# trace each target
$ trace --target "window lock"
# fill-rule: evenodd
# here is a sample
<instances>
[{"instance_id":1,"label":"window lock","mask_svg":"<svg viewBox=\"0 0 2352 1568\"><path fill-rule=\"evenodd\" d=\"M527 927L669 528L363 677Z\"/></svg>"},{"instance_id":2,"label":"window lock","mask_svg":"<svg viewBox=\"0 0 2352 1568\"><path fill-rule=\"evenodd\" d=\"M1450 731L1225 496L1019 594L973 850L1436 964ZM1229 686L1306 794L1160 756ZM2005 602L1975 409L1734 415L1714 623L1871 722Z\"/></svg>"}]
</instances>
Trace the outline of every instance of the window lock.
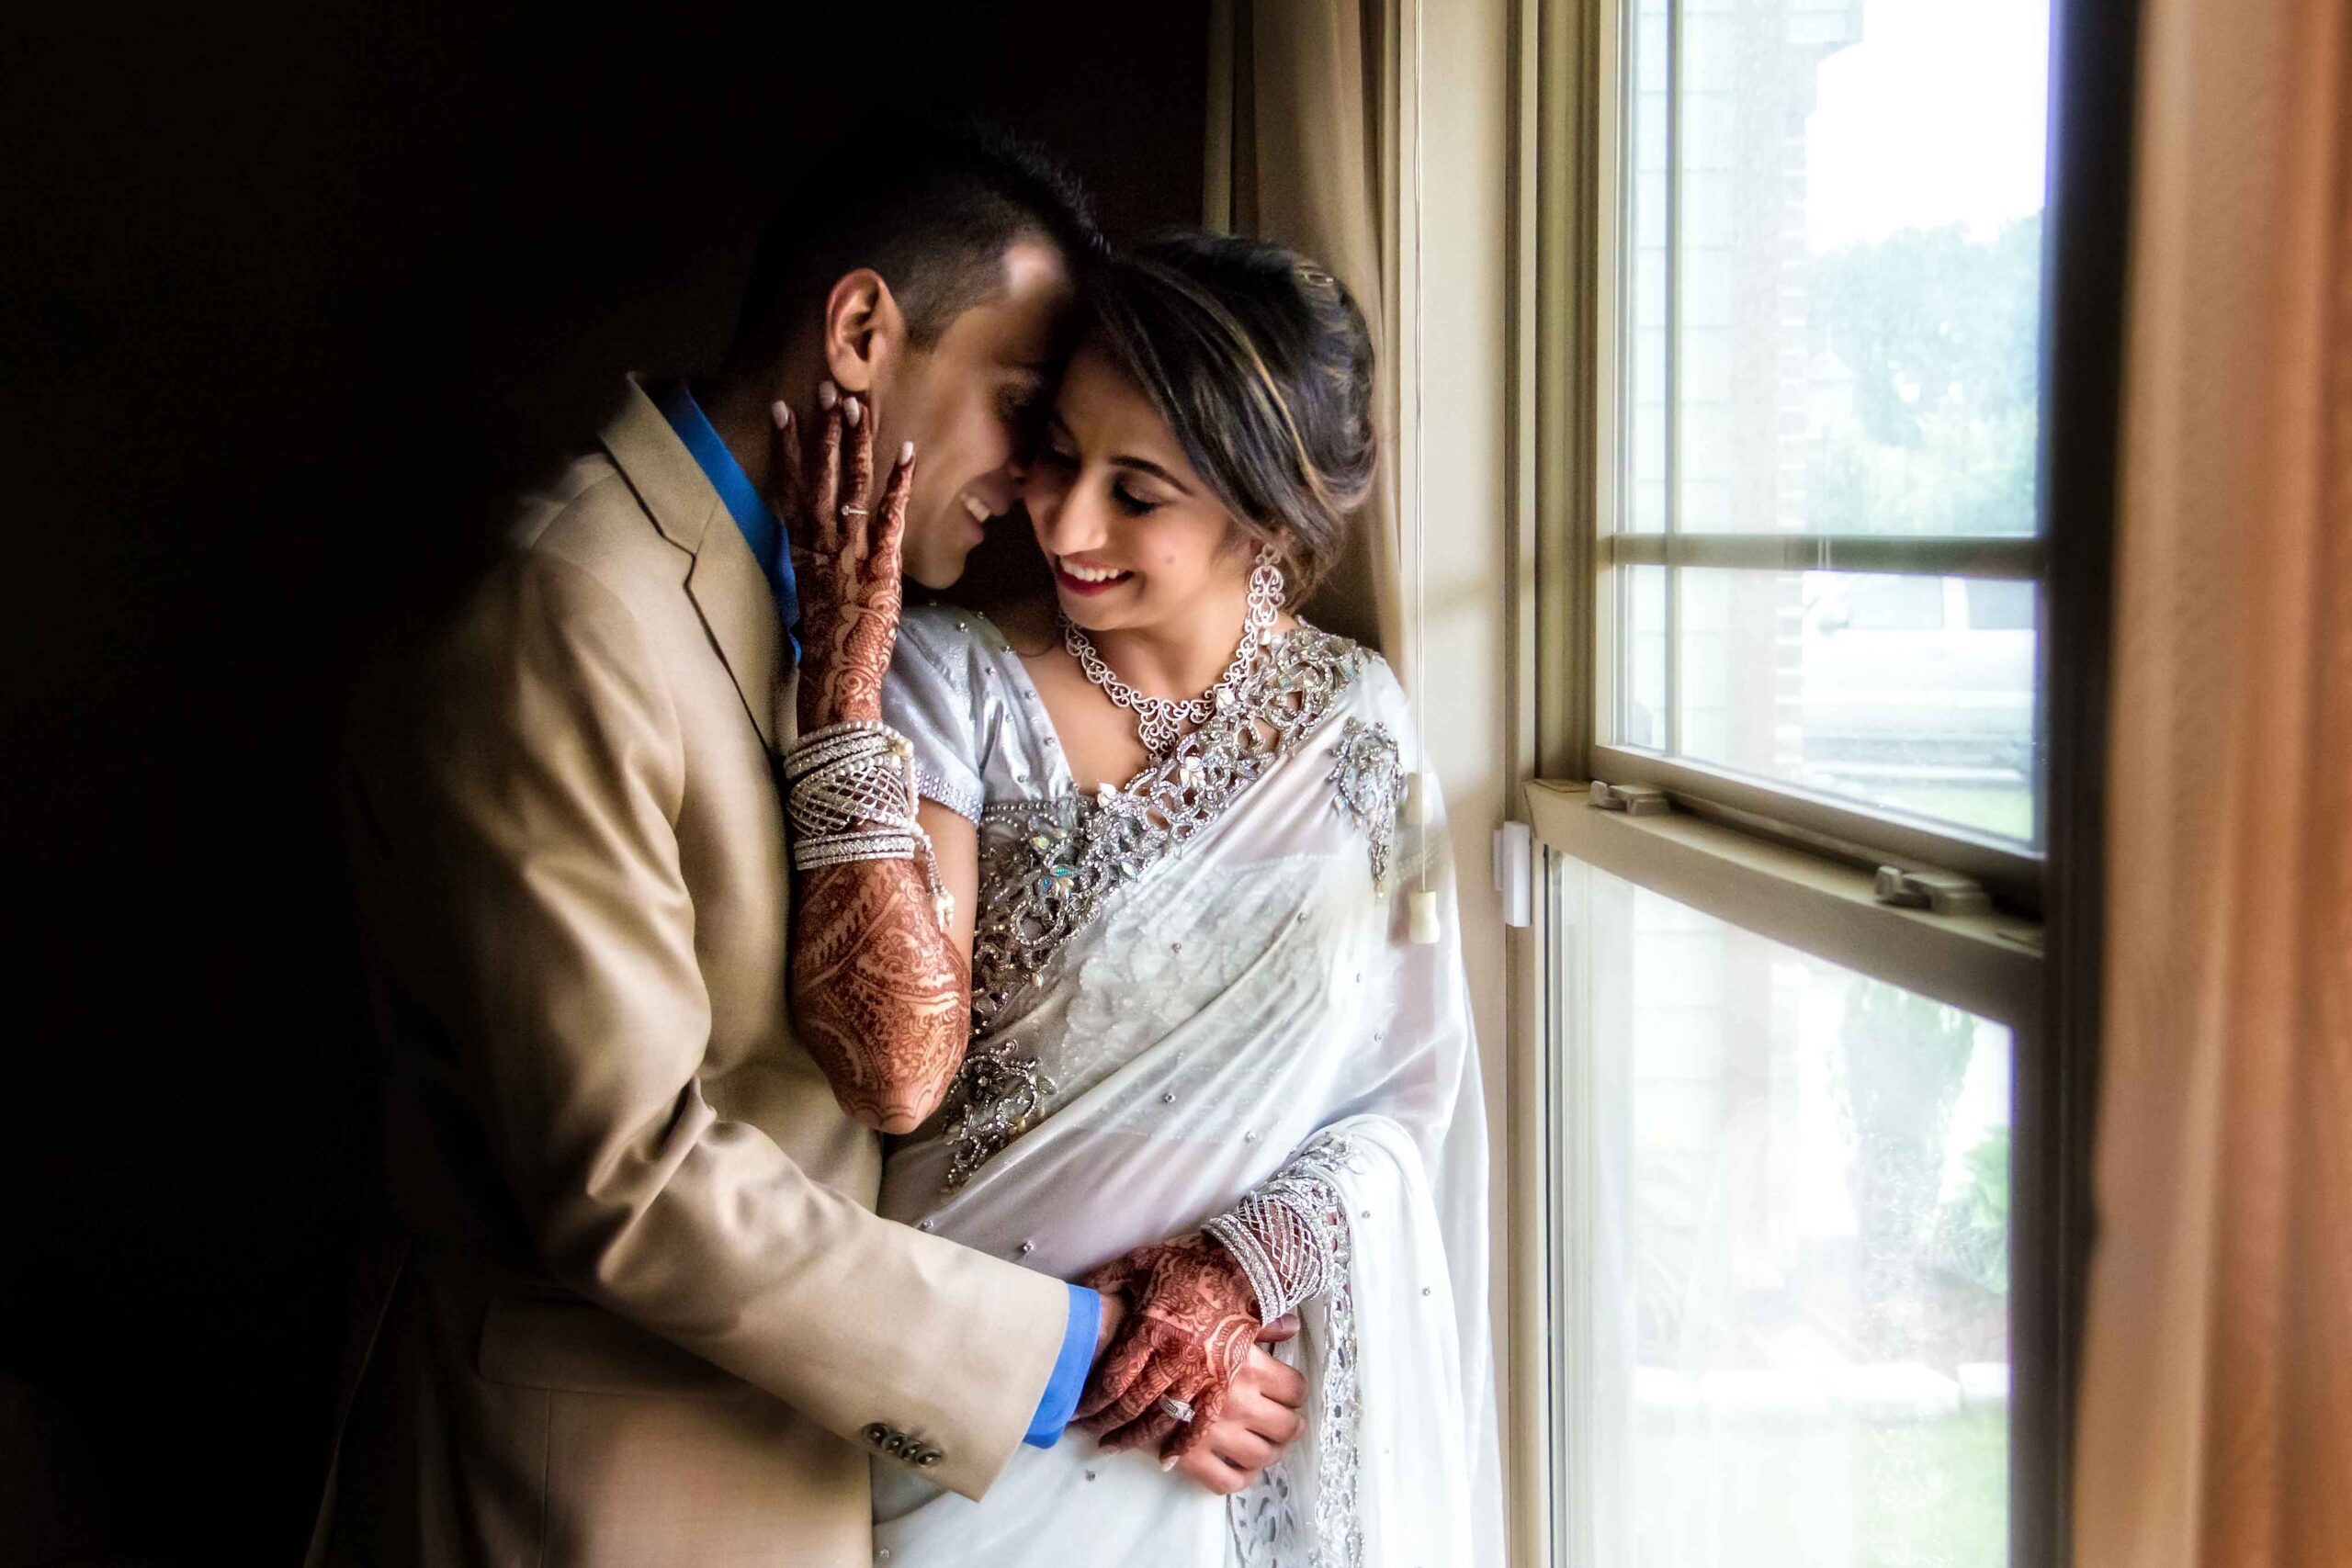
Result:
<instances>
[{"instance_id":1,"label":"window lock","mask_svg":"<svg viewBox=\"0 0 2352 1568\"><path fill-rule=\"evenodd\" d=\"M1663 790L1645 785L1616 785L1596 779L1590 785L1590 805L1600 809L1621 811L1633 816L1664 815L1670 811L1670 804Z\"/></svg>"},{"instance_id":2,"label":"window lock","mask_svg":"<svg viewBox=\"0 0 2352 1568\"><path fill-rule=\"evenodd\" d=\"M1923 908L1934 914L1972 916L1990 913L1991 902L1985 888L1972 879L1953 874L1932 871L1909 871L1891 865L1881 865L1875 874L1874 894L1880 902L1903 907Z\"/></svg>"}]
</instances>

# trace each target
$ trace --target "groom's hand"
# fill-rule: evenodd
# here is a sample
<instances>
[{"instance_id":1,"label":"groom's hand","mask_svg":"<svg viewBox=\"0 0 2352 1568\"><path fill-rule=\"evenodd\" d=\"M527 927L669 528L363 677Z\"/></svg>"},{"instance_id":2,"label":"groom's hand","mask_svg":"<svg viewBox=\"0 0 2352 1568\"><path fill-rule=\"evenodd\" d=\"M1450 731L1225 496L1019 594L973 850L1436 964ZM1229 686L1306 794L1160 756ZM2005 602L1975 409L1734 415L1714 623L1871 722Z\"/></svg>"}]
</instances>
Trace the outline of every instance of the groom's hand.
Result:
<instances>
[{"instance_id":1,"label":"groom's hand","mask_svg":"<svg viewBox=\"0 0 2352 1568\"><path fill-rule=\"evenodd\" d=\"M1102 1302L1095 1359L1097 1365L1118 1337L1119 1329L1131 1308L1124 1292L1113 1290L1098 1291Z\"/></svg>"},{"instance_id":2,"label":"groom's hand","mask_svg":"<svg viewBox=\"0 0 2352 1568\"><path fill-rule=\"evenodd\" d=\"M1298 1331L1298 1318L1289 1314L1266 1326L1247 1358L1218 1418L1202 1427L1198 1438L1187 1450L1175 1451L1173 1418L1156 1412L1166 1427L1138 1425L1136 1446L1156 1442L1163 1446L1163 1464L1215 1493L1227 1496L1247 1489L1304 1432L1307 1383L1302 1373L1271 1355L1264 1346L1293 1337Z\"/></svg>"}]
</instances>

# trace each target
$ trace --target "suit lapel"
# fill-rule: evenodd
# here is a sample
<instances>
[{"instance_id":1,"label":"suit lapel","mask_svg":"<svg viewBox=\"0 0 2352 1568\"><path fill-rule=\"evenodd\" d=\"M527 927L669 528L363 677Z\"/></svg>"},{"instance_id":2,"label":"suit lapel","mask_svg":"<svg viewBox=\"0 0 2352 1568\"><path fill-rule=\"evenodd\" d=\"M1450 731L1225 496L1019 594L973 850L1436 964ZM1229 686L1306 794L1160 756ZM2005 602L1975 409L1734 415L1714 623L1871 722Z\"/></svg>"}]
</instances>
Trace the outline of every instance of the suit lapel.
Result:
<instances>
[{"instance_id":1,"label":"suit lapel","mask_svg":"<svg viewBox=\"0 0 2352 1568\"><path fill-rule=\"evenodd\" d=\"M632 376L624 403L602 432L601 441L663 536L689 553L693 560L685 585L754 726L771 750L777 744L776 713L783 638L775 598L761 567L716 491L655 404Z\"/></svg>"}]
</instances>

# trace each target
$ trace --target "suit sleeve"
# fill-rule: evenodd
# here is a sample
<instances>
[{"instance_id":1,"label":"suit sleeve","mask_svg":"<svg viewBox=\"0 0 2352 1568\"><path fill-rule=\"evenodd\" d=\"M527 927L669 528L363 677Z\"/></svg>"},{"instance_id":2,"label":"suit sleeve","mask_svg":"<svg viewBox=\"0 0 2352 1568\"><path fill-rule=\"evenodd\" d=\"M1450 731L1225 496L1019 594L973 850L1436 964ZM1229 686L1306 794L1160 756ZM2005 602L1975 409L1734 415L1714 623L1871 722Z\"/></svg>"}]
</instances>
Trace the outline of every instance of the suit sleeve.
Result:
<instances>
[{"instance_id":1,"label":"suit sleeve","mask_svg":"<svg viewBox=\"0 0 2352 1568\"><path fill-rule=\"evenodd\" d=\"M580 567L528 554L508 567L429 669L411 764L419 770L394 816L427 880L405 935L428 949L411 968L435 984L426 999L457 1043L458 1080L547 1269L581 1295L776 1395L827 1428L861 1441L876 1424L920 1439L928 1479L978 1497L1021 1440L1062 1348L1069 1312L1062 1282L892 1224L812 1179L760 1128L717 1115L699 1082L711 1014L693 942L696 913L681 871L673 828L686 768L673 711L638 625L618 599Z\"/></svg>"}]
</instances>

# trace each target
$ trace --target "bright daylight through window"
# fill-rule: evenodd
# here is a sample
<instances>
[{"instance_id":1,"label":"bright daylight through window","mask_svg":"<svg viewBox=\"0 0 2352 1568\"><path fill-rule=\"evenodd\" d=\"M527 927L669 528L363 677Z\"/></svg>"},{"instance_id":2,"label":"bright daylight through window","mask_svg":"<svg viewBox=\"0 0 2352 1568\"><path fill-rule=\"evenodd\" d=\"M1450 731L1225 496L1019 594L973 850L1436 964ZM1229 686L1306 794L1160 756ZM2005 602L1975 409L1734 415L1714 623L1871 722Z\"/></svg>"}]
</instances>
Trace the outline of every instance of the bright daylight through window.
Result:
<instances>
[{"instance_id":1,"label":"bright daylight through window","mask_svg":"<svg viewBox=\"0 0 2352 1568\"><path fill-rule=\"evenodd\" d=\"M1826 962L1775 894L1708 907L1724 879L1686 875L1692 843L1769 817L1912 865L1951 845L2011 868L2004 892L2039 874L2046 602L2038 490L2049 24L2048 0L1623 0L1603 39L1603 285L1592 776L1738 809L1735 822L1623 818L1546 838L1560 1358L1563 1561L1588 1568L1983 1568L2010 1562L2012 1286L2010 1212L2012 1082L2040 970L1996 995L1950 984L1921 927ZM1917 919L1871 905L1862 860L1862 919Z\"/></svg>"},{"instance_id":2,"label":"bright daylight through window","mask_svg":"<svg viewBox=\"0 0 2352 1568\"><path fill-rule=\"evenodd\" d=\"M1626 41L1616 500L1602 553L1616 626L1608 741L2030 847L2040 844L2036 482L2047 38L2047 0L1637 0Z\"/></svg>"}]
</instances>

